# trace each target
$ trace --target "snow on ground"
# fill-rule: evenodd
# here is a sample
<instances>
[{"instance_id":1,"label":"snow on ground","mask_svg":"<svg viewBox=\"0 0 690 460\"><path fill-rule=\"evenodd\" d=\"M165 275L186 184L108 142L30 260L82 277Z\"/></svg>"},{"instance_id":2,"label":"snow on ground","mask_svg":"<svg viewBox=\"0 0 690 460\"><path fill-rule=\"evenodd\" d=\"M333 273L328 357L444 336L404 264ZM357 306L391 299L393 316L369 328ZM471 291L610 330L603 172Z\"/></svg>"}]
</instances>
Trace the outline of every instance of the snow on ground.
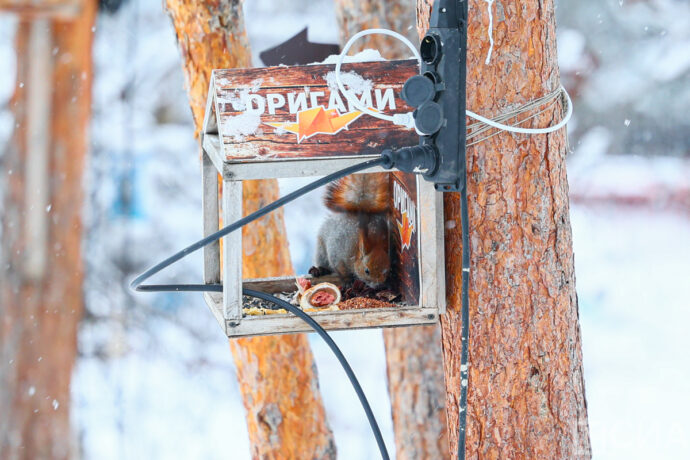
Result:
<instances>
[{"instance_id":1,"label":"snow on ground","mask_svg":"<svg viewBox=\"0 0 690 460\"><path fill-rule=\"evenodd\" d=\"M583 341L586 389L592 443L595 458L610 459L656 458L671 459L685 458L690 449L687 416L690 411L690 361L687 357L690 344L688 325L690 318L690 220L687 214L631 208L572 206L571 213L573 229L577 285Z\"/></svg>"},{"instance_id":2,"label":"snow on ground","mask_svg":"<svg viewBox=\"0 0 690 460\"><path fill-rule=\"evenodd\" d=\"M198 353L199 341L184 335L180 329L166 321L149 321L146 333L157 336L158 347L134 346L128 351L104 361L98 357L85 357L79 360L74 376L73 393L74 409L84 458L89 459L249 459L249 444L242 403L238 396L238 387L230 361L229 349L220 329L208 313L207 328L216 334L213 340L205 340L203 352ZM195 301L196 311L199 315L206 315L201 302ZM121 340L132 342L132 336ZM150 341L144 337L142 342Z\"/></svg>"}]
</instances>

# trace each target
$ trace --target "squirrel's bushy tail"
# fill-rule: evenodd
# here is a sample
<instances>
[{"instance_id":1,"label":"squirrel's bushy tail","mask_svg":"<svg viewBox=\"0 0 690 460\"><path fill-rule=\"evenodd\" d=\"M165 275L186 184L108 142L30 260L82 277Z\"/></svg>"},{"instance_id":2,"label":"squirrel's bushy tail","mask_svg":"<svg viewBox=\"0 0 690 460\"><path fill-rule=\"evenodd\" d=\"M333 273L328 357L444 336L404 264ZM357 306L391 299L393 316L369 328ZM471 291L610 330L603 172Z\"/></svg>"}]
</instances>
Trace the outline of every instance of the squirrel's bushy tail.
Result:
<instances>
[{"instance_id":1,"label":"squirrel's bushy tail","mask_svg":"<svg viewBox=\"0 0 690 460\"><path fill-rule=\"evenodd\" d=\"M367 213L383 213L388 211L389 201L389 182L388 173L379 173L357 174L348 176L331 183L327 188L325 198L325 205L333 211L340 212Z\"/></svg>"}]
</instances>

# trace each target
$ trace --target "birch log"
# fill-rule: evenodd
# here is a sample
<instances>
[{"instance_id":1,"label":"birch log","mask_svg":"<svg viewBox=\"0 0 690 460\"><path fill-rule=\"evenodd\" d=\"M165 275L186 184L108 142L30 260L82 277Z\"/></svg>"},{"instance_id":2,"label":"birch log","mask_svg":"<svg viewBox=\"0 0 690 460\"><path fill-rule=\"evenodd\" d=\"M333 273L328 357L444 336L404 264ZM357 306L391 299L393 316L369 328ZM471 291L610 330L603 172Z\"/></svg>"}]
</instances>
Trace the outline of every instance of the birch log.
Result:
<instances>
[{"instance_id":1,"label":"birch log","mask_svg":"<svg viewBox=\"0 0 690 460\"><path fill-rule=\"evenodd\" d=\"M335 458L335 447L332 433L328 425L320 393L314 360L306 336L298 335L230 340L230 347L236 364L239 383L245 407L251 447L252 458L271 459L313 458L325 459ZM188 0L167 0L166 5L176 30L192 110L198 133L202 124L211 70L217 68L250 67L251 62L243 15L242 0L207 0L199 2ZM243 229L243 269L245 278L276 276L290 274L292 270L285 233L282 211L276 211ZM278 198L279 191L276 180L244 181L243 197L245 215Z\"/></svg>"},{"instance_id":2,"label":"birch log","mask_svg":"<svg viewBox=\"0 0 690 460\"><path fill-rule=\"evenodd\" d=\"M468 149L468 181L471 255L469 374L469 398L466 458L471 459L586 459L591 457L586 408L565 163L566 133L562 130L550 135L528 135L503 133ZM552 0L513 2L498 0L492 6L494 30L489 30L488 2L469 0L467 83L467 109L491 117L557 89L559 82L556 47L554 4ZM441 318L451 456L457 456L460 349L461 239L459 195L445 195L448 313ZM422 35L427 28L432 0L418 0L418 32ZM551 110L538 117L533 125L546 126L560 120L560 110ZM488 64L489 34L493 34L494 48Z\"/></svg>"}]
</instances>

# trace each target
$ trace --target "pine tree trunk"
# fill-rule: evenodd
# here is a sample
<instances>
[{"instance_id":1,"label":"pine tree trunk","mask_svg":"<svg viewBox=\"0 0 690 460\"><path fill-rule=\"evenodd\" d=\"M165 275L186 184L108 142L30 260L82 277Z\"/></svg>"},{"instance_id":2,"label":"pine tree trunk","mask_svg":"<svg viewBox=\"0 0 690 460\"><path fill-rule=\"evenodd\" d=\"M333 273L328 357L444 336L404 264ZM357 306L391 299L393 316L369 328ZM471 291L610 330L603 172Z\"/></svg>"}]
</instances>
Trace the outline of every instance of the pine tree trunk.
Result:
<instances>
[{"instance_id":1,"label":"pine tree trunk","mask_svg":"<svg viewBox=\"0 0 690 460\"><path fill-rule=\"evenodd\" d=\"M440 459L449 457L446 423L445 397L440 325L383 329L383 335L386 353L388 383L396 445L396 456L397 460ZM414 29L415 3L407 0L336 0L336 9L341 31L341 45L357 32L370 28L388 28L406 35L413 43L417 42ZM384 57L391 59L404 59L413 53L401 42L382 35L371 35L354 44L350 54L368 48L379 49Z\"/></svg>"},{"instance_id":2,"label":"pine tree trunk","mask_svg":"<svg viewBox=\"0 0 690 460\"><path fill-rule=\"evenodd\" d=\"M302 334L230 340L230 347L235 361L240 388L246 410L252 457L264 459L312 458L324 459L335 458L335 446L331 430L328 425L319 389L315 364L306 336ZM211 69L218 68L251 67L251 62L243 15L241 0L192 2L188 0L167 0L167 8L176 30L189 92L190 103L198 132L203 119ZM282 211L277 211L243 229L243 274L244 278L275 276L291 274L292 270L285 233ZM249 213L278 198L279 193L277 181L273 180L244 181L244 212Z\"/></svg>"},{"instance_id":3,"label":"pine tree trunk","mask_svg":"<svg viewBox=\"0 0 690 460\"><path fill-rule=\"evenodd\" d=\"M586 459L591 457L586 408L565 163L566 147L565 129L550 135L501 134L468 149L468 183L471 250L469 376L469 398L466 458ZM560 83L556 55L554 5L552 1L496 2L493 6L493 36L495 43L490 63L484 64L489 49L487 1L471 0L469 6L467 81L468 109L491 117L556 89ZM460 349L461 261L460 204L458 195L445 195L448 312L441 321L452 459L457 456ZM418 0L418 32L422 35L428 26L431 0ZM551 110L537 118L535 125L546 126L560 118L560 110Z\"/></svg>"},{"instance_id":4,"label":"pine tree trunk","mask_svg":"<svg viewBox=\"0 0 690 460\"><path fill-rule=\"evenodd\" d=\"M13 138L3 157L2 245L0 251L0 427L0 459L35 458L68 459L75 454L70 424L70 382L77 351L77 330L83 307L82 299L81 214L83 198L82 177L88 146L88 128L90 119L92 66L91 49L96 2L85 2L78 17L68 20L41 19L34 22L19 22L16 43L18 71L15 92L11 104L16 126Z\"/></svg>"}]
</instances>

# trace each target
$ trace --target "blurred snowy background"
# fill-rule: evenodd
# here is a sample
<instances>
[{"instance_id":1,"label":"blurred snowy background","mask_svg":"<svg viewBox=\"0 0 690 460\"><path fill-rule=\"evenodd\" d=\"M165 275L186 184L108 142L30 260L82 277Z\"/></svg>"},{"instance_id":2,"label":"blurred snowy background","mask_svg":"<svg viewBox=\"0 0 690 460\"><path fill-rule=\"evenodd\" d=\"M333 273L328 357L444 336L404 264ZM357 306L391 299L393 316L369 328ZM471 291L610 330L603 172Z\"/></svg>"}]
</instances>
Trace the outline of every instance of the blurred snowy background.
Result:
<instances>
[{"instance_id":1,"label":"blurred snowy background","mask_svg":"<svg viewBox=\"0 0 690 460\"><path fill-rule=\"evenodd\" d=\"M690 319L690 126L690 4L676 0L558 0L559 55L564 85L573 94L576 109L570 132L569 181L590 427L595 459L684 458L689 450L690 335L685 330ZM232 452L234 459L250 458L244 416L226 339L198 295L133 295L124 287L132 275L198 238L201 233L199 160L173 29L159 2L129 0L116 13L99 15L96 31L92 148L86 185L86 314L80 330L80 352L73 388L75 424L84 459L159 458L219 458L219 452ZM259 52L282 42L308 25L310 42L337 43L339 33L331 0L253 0L244 5L255 65L260 67ZM325 346L316 337L310 337L322 382L321 388L341 459L378 458L375 443L349 384ZM391 449L393 445L382 338L379 330L333 334L359 376ZM14 86L13 18L0 15L0 152L12 133L13 121L6 106ZM320 199L316 193L287 207L286 216L294 267L301 273L309 267L313 234L299 225L300 217ZM195 282L200 276L201 258L190 257L167 272L170 279ZM297 188L297 181L283 181L281 190Z\"/></svg>"}]
</instances>

